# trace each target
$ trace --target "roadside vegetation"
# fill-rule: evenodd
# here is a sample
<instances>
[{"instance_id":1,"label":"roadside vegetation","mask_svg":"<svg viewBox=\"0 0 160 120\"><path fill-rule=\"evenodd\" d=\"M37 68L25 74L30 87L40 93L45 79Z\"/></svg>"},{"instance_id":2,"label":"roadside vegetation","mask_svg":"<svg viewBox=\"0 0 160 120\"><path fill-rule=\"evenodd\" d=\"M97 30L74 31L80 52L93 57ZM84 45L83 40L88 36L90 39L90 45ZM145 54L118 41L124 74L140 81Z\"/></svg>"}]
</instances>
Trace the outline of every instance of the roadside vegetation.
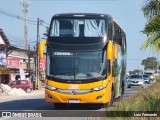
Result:
<instances>
[{"instance_id":1,"label":"roadside vegetation","mask_svg":"<svg viewBox=\"0 0 160 120\"><path fill-rule=\"evenodd\" d=\"M124 99L120 100L116 106L112 108L113 114L115 110L116 111L122 111L122 112L118 113L119 114L123 114L123 112L124 111L132 111L131 113L132 115L130 116L134 116L134 110L136 114L138 111L142 113L146 111L154 111L158 114L159 113L155 111L159 111L160 114L160 76L158 77L156 77L156 83L155 83L151 86L149 88L143 89L134 95L128 98L129 99ZM158 118L159 117L124 117L122 116L124 115L119 115L123 117L120 117L106 118L108 120L108 119L119 120L125 120L123 119L132 120L156 120L160 119L160 117ZM115 112L115 116L117 116L116 113Z\"/></svg>"},{"instance_id":2,"label":"roadside vegetation","mask_svg":"<svg viewBox=\"0 0 160 120\"><path fill-rule=\"evenodd\" d=\"M141 50L145 50L146 48L150 47L151 52L152 51L155 51L156 53L160 53L160 15L159 17L160 9L160 1L158 0L144 0L143 6L142 7L142 11L144 15L145 19L146 17L147 22L142 33L147 35L147 40L144 41L141 47Z\"/></svg>"},{"instance_id":3,"label":"roadside vegetation","mask_svg":"<svg viewBox=\"0 0 160 120\"><path fill-rule=\"evenodd\" d=\"M120 104L118 104L115 108L116 111L160 111L160 79L158 79L155 84L154 84L148 88L147 89L143 89L139 92L136 94L132 96L128 99L126 99L120 102Z\"/></svg>"}]
</instances>

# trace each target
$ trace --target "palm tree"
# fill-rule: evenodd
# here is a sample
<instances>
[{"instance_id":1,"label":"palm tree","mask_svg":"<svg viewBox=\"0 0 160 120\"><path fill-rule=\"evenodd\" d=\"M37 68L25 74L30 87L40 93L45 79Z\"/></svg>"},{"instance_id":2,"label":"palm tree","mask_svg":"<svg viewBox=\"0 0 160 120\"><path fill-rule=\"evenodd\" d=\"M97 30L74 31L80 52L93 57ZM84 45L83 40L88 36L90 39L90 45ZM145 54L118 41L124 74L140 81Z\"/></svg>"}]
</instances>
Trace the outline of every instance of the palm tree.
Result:
<instances>
[{"instance_id":1,"label":"palm tree","mask_svg":"<svg viewBox=\"0 0 160 120\"><path fill-rule=\"evenodd\" d=\"M142 10L145 18L146 17L148 19L150 19L154 16L160 15L159 12L160 14L160 0L147 0L146 2L145 0L143 7L142 5Z\"/></svg>"},{"instance_id":2,"label":"palm tree","mask_svg":"<svg viewBox=\"0 0 160 120\"><path fill-rule=\"evenodd\" d=\"M144 30L142 32L148 36L148 39L144 41L141 47L141 50L145 50L149 45L151 47L149 48L153 51L157 51L155 52L160 53L160 17L158 16L153 18L152 18L145 26Z\"/></svg>"},{"instance_id":3,"label":"palm tree","mask_svg":"<svg viewBox=\"0 0 160 120\"><path fill-rule=\"evenodd\" d=\"M160 53L160 0L147 0L144 4L142 8L143 14L144 12L144 17L148 18L147 19L147 24L145 26L144 30L142 32L148 36L148 39L144 41L144 42L141 47L141 50L145 50L149 45L152 51L157 51L155 52Z\"/></svg>"}]
</instances>

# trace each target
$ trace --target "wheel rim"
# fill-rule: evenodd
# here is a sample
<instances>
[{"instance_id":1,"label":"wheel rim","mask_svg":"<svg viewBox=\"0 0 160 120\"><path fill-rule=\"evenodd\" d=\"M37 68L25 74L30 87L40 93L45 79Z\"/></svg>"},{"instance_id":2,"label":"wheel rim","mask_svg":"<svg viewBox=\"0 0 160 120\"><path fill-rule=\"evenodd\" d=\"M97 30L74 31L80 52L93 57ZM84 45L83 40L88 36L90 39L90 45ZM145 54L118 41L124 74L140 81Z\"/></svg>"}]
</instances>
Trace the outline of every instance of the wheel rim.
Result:
<instances>
[{"instance_id":1,"label":"wheel rim","mask_svg":"<svg viewBox=\"0 0 160 120\"><path fill-rule=\"evenodd\" d=\"M27 88L26 92L29 93L31 92L31 89L29 88Z\"/></svg>"}]
</instances>

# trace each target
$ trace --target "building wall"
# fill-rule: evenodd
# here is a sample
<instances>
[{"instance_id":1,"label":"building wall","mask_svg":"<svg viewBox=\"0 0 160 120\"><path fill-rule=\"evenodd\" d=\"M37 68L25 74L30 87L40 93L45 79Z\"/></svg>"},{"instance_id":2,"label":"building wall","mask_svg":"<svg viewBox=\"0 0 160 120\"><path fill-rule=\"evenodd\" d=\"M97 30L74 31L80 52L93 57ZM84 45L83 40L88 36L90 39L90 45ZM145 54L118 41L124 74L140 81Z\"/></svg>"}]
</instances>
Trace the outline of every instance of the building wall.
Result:
<instances>
[{"instance_id":1,"label":"building wall","mask_svg":"<svg viewBox=\"0 0 160 120\"><path fill-rule=\"evenodd\" d=\"M29 74L29 70L28 63L29 63L28 56L28 52L26 50L16 49L17 50L13 50L12 53L9 54L7 58L10 59L8 58L13 59L18 59L20 63L19 65L15 66L11 66L7 65L7 69L8 68L14 69L11 71L13 71L11 75L11 80L15 80L15 76L17 75L21 75L20 74L19 68L25 69L24 70L27 76ZM35 67L34 59L32 58L30 58L30 70L33 71ZM17 70L14 70L15 69Z\"/></svg>"}]
</instances>

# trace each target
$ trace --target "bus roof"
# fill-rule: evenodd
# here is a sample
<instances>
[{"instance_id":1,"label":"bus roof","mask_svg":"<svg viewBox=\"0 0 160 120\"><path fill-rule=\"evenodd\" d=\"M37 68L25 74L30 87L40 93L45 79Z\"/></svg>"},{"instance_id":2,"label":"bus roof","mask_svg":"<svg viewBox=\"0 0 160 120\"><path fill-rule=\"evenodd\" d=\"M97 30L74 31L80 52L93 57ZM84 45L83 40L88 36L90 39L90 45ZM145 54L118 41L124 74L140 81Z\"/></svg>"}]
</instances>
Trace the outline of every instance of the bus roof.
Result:
<instances>
[{"instance_id":1,"label":"bus roof","mask_svg":"<svg viewBox=\"0 0 160 120\"><path fill-rule=\"evenodd\" d=\"M64 13L62 14L57 14L52 17L55 18L62 18L60 17L64 18L62 17L68 18L66 17L71 18L82 18L80 17L84 18L83 17L93 18L91 17L96 18L106 18L113 19L110 15L106 14L94 13Z\"/></svg>"}]
</instances>

